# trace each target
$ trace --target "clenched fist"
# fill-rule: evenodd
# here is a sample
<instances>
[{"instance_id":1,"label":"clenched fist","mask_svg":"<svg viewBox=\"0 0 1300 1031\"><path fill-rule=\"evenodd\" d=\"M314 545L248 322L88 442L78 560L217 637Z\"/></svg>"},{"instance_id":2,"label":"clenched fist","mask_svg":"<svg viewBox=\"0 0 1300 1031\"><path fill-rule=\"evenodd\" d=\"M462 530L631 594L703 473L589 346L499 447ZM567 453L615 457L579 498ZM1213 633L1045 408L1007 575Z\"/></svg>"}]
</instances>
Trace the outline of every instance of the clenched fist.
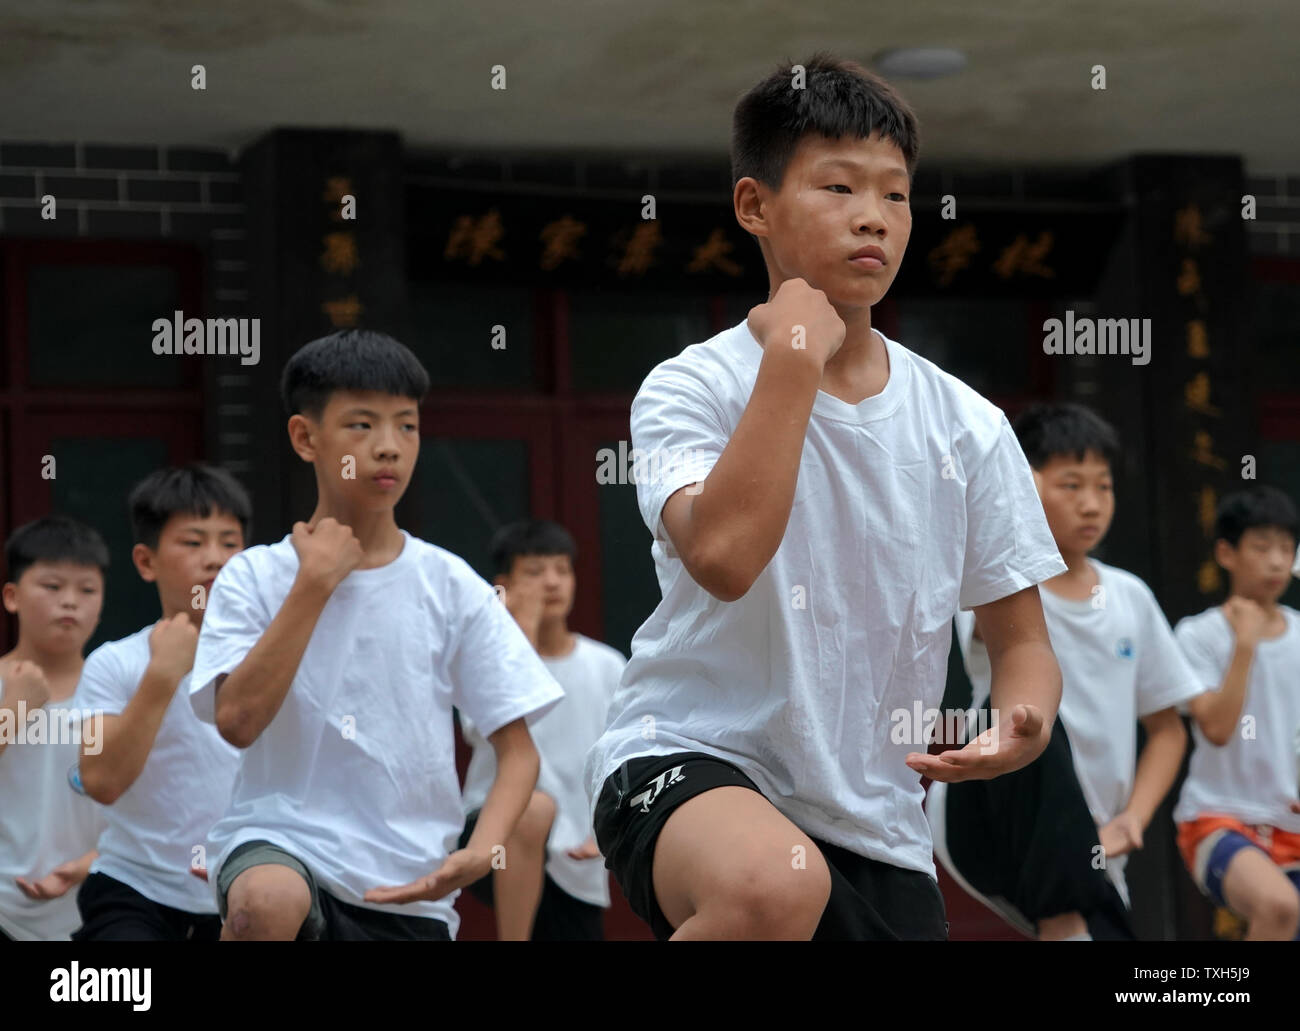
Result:
<instances>
[{"instance_id":1,"label":"clenched fist","mask_svg":"<svg viewBox=\"0 0 1300 1031\"><path fill-rule=\"evenodd\" d=\"M783 281L769 301L752 308L747 319L750 330L766 350L772 347L802 348L823 367L842 345L846 334L845 324L822 291L811 286L800 277Z\"/></svg>"}]
</instances>

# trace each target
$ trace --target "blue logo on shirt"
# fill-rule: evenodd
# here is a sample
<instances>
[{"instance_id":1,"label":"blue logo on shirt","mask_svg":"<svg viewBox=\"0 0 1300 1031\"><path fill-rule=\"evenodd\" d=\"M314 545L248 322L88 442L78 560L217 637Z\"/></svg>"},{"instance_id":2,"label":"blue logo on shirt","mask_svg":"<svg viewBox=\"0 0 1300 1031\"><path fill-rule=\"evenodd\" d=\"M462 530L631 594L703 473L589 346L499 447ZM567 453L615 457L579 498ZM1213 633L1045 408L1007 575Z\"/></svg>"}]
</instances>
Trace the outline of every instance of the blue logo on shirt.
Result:
<instances>
[{"instance_id":1,"label":"blue logo on shirt","mask_svg":"<svg viewBox=\"0 0 1300 1031\"><path fill-rule=\"evenodd\" d=\"M79 763L70 767L67 775L68 781L72 789L79 794L84 796L86 793L80 776Z\"/></svg>"},{"instance_id":2,"label":"blue logo on shirt","mask_svg":"<svg viewBox=\"0 0 1300 1031\"><path fill-rule=\"evenodd\" d=\"M1116 653L1118 657L1125 659L1132 659L1134 656L1134 649L1133 644L1130 638L1125 637L1119 640L1116 647Z\"/></svg>"}]
</instances>

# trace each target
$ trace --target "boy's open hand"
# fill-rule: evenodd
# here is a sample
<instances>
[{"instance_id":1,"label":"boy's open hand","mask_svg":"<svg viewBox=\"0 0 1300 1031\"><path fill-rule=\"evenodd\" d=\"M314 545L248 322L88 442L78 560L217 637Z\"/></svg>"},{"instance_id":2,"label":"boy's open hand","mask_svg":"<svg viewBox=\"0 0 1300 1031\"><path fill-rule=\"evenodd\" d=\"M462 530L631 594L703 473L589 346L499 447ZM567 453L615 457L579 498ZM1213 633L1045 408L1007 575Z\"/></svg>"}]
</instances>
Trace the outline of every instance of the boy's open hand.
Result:
<instances>
[{"instance_id":1,"label":"boy's open hand","mask_svg":"<svg viewBox=\"0 0 1300 1031\"><path fill-rule=\"evenodd\" d=\"M909 753L904 761L916 772L933 780L950 783L968 780L989 779L1021 768L1035 759L1040 751L1039 740L1044 728L1044 716L1037 706L1019 703L1011 711L1010 725L1003 721L983 732L963 747L934 755L926 753Z\"/></svg>"},{"instance_id":2,"label":"boy's open hand","mask_svg":"<svg viewBox=\"0 0 1300 1031\"><path fill-rule=\"evenodd\" d=\"M341 581L362 562L364 555L361 545L351 529L331 517L326 517L313 527L304 522L294 523L291 540L299 560L298 576L332 593Z\"/></svg>"},{"instance_id":3,"label":"boy's open hand","mask_svg":"<svg viewBox=\"0 0 1300 1031\"><path fill-rule=\"evenodd\" d=\"M842 345L846 334L845 324L822 291L811 286L802 277L783 281L770 300L751 309L747 321L752 334L762 343L765 350L771 347L794 347L798 344L823 367ZM795 326L803 327L803 334L796 334Z\"/></svg>"},{"instance_id":4,"label":"boy's open hand","mask_svg":"<svg viewBox=\"0 0 1300 1031\"><path fill-rule=\"evenodd\" d=\"M1136 816L1127 812L1122 812L1098 830L1098 836L1106 857L1115 858L1143 848L1143 832L1141 823Z\"/></svg>"},{"instance_id":5,"label":"boy's open hand","mask_svg":"<svg viewBox=\"0 0 1300 1031\"><path fill-rule=\"evenodd\" d=\"M16 707L19 701L25 702L26 708L30 710L42 707L49 699L49 686L42 669L36 663L25 660L17 661L4 679L3 700L7 707Z\"/></svg>"},{"instance_id":6,"label":"boy's open hand","mask_svg":"<svg viewBox=\"0 0 1300 1031\"><path fill-rule=\"evenodd\" d=\"M149 634L150 666L176 684L192 669L198 640L198 631L185 613L181 612L168 619L160 619Z\"/></svg>"},{"instance_id":7,"label":"boy's open hand","mask_svg":"<svg viewBox=\"0 0 1300 1031\"><path fill-rule=\"evenodd\" d=\"M59 865L50 874L38 880L30 881L21 877L14 879L21 891L29 898L36 901L47 901L59 898L80 882L83 876L77 860L72 860Z\"/></svg>"},{"instance_id":8,"label":"boy's open hand","mask_svg":"<svg viewBox=\"0 0 1300 1031\"><path fill-rule=\"evenodd\" d=\"M1259 642L1267 623L1267 616L1261 606L1255 601L1233 595L1223 604L1223 612L1235 634L1237 642L1248 647L1253 647Z\"/></svg>"},{"instance_id":9,"label":"boy's open hand","mask_svg":"<svg viewBox=\"0 0 1300 1031\"><path fill-rule=\"evenodd\" d=\"M473 883L491 872L491 858L489 854L463 849L450 854L439 869L426 877L406 885L373 888L364 895L364 901L385 904L440 899L453 891Z\"/></svg>"}]
</instances>

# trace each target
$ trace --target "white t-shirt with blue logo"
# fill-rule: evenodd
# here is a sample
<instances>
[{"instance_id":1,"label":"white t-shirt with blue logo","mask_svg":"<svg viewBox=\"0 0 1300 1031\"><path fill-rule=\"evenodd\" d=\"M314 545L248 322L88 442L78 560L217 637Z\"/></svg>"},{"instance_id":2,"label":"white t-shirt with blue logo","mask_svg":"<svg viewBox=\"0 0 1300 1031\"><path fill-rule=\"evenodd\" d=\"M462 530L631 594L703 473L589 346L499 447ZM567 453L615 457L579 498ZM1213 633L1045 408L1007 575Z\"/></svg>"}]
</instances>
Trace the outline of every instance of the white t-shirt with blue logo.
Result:
<instances>
[{"instance_id":1,"label":"white t-shirt with blue logo","mask_svg":"<svg viewBox=\"0 0 1300 1031\"><path fill-rule=\"evenodd\" d=\"M1137 720L1166 708L1176 707L1205 689L1188 665L1152 592L1140 577L1090 558L1100 582L1090 600L1065 600L1044 587L1040 591L1049 637L1063 676L1062 700L1058 712L1070 740L1076 774L1093 818L1099 827L1110 821L1127 806L1137 773ZM983 642L973 639L974 613L958 612L956 619L958 636L977 705L989 696L991 677L987 650ZM1123 878L1124 856L1109 861L1106 867L1127 899Z\"/></svg>"}]
</instances>

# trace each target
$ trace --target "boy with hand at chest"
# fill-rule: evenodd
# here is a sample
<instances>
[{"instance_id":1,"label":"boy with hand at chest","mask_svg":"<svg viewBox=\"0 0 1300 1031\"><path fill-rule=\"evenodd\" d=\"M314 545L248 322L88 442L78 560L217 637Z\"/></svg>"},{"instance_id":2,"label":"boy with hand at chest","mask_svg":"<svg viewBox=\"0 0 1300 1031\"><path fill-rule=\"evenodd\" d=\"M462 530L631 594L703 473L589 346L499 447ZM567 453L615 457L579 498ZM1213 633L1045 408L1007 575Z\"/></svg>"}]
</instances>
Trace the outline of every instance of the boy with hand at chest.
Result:
<instances>
[{"instance_id":1,"label":"boy with hand at chest","mask_svg":"<svg viewBox=\"0 0 1300 1031\"><path fill-rule=\"evenodd\" d=\"M1029 461L1047 519L1068 571L1039 586L1048 629L1064 680L1059 716L1046 752L1031 766L995 781L932 785L926 804L937 856L963 888L1027 935L1043 940L1132 939L1125 868L1128 853L1142 847L1145 831L1178 774L1187 738L1176 708L1200 690L1150 589L1138 577L1089 556L1102 541L1114 516L1113 470L1121 455L1115 430L1089 409L1073 403L1031 405L1013 424ZM991 674L988 648L969 613L957 613L957 633L978 708L987 707ZM1146 730L1146 746L1137 753L1137 724Z\"/></svg>"},{"instance_id":2,"label":"boy with hand at chest","mask_svg":"<svg viewBox=\"0 0 1300 1031\"><path fill-rule=\"evenodd\" d=\"M80 746L99 747L98 722L81 711L75 692L83 667L82 651L98 625L104 597L104 577L109 564L108 548L96 530L70 518L50 515L16 529L4 546L8 577L3 589L4 608L18 617L18 644L0 659L0 940L67 940L79 923L74 888L86 879L105 820L100 806L75 789Z\"/></svg>"},{"instance_id":3,"label":"boy with hand at chest","mask_svg":"<svg viewBox=\"0 0 1300 1031\"><path fill-rule=\"evenodd\" d=\"M228 472L198 464L155 471L134 487L128 500L135 539L132 558L142 579L157 585L163 618L128 637L102 645L87 660L78 694L83 703L103 713L103 745L97 755L83 749L81 772L87 794L104 804L108 825L99 843L99 856L78 896L83 923L76 940L216 941L221 927L210 889L189 871L203 865L209 831L228 805L240 753L195 716L189 701L189 679L208 592L224 563L243 548L252 508L245 490Z\"/></svg>"},{"instance_id":4,"label":"boy with hand at chest","mask_svg":"<svg viewBox=\"0 0 1300 1031\"><path fill-rule=\"evenodd\" d=\"M897 275L911 232L909 193L918 145L915 117L889 86L857 65L819 54L798 69L783 66L748 92L736 107L732 148L735 215L763 250L771 293L742 323L658 365L632 402L631 439L658 474L637 483L638 504L649 531L663 601L636 634L605 733L587 757L597 843L631 905L660 938L944 939L947 933L919 780L994 777L1032 762L1045 746L1061 688L1035 585L1062 571L1027 465L1002 412L959 381L872 328L872 311ZM991 740L940 756L925 755L925 740L891 741L891 712L936 707L942 698L952 615L959 607L975 608L994 658L994 701L1004 715Z\"/></svg>"},{"instance_id":5,"label":"boy with hand at chest","mask_svg":"<svg viewBox=\"0 0 1300 1031\"><path fill-rule=\"evenodd\" d=\"M306 344L286 365L281 383L291 445L314 468L318 498L313 515L276 544L251 548L230 559L215 582L200 636L190 691L195 710L244 753L229 809L211 832L211 878L223 920L222 940L449 940L456 932L455 893L490 872L495 847L504 847L533 793L540 763L526 727L564 696L494 592L463 560L398 528L392 510L409 485L419 451L419 406L429 387L428 374L408 348L380 333L352 329ZM454 849L463 822L452 725L453 705L470 716L496 751L498 773L468 844Z\"/></svg>"},{"instance_id":6,"label":"boy with hand at chest","mask_svg":"<svg viewBox=\"0 0 1300 1031\"><path fill-rule=\"evenodd\" d=\"M616 649L568 629L567 620L574 603L576 544L561 525L539 519L505 525L494 536L491 547L495 584L504 590L506 606L565 693L564 699L531 728L542 764L537 787L507 849L517 859L471 887L473 894L495 909L499 940L572 941L603 940L603 912L610 904L608 876L594 841L582 774L586 753L603 731L609 703L627 661ZM471 721L462 716L462 730L473 751L463 788L466 822L461 844L468 841L496 772L493 752Z\"/></svg>"},{"instance_id":7,"label":"boy with hand at chest","mask_svg":"<svg viewBox=\"0 0 1300 1031\"><path fill-rule=\"evenodd\" d=\"M1300 536L1300 517L1292 500L1278 489L1261 485L1223 497L1215 518L1215 559L1230 577L1229 597L1226 603L1180 621L1174 632L1203 692L1186 704L1193 721L1194 748L1174 816L1180 852L1193 878L1207 898L1246 919L1248 940L1300 940L1300 640L1300 613L1278 602L1290 582L1289 568Z\"/></svg>"}]
</instances>

